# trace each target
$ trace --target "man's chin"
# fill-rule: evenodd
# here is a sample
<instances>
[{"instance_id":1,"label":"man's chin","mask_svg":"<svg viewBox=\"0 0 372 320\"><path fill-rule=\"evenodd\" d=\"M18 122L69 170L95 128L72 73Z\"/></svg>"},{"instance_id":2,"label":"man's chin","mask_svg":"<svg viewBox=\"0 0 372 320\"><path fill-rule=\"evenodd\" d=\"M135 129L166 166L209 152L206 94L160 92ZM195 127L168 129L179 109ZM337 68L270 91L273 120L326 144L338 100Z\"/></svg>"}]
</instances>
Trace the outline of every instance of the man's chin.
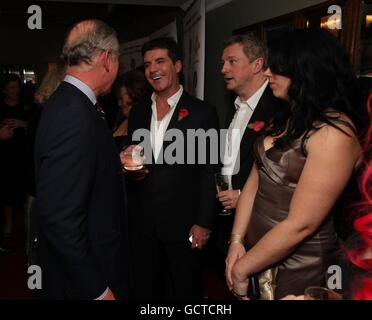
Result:
<instances>
[{"instance_id":1,"label":"man's chin","mask_svg":"<svg viewBox=\"0 0 372 320\"><path fill-rule=\"evenodd\" d=\"M160 86L153 86L154 91L157 92L162 92L166 89L164 87Z\"/></svg>"},{"instance_id":2,"label":"man's chin","mask_svg":"<svg viewBox=\"0 0 372 320\"><path fill-rule=\"evenodd\" d=\"M226 87L227 90L230 91L234 91L235 87L232 85L227 84Z\"/></svg>"}]
</instances>

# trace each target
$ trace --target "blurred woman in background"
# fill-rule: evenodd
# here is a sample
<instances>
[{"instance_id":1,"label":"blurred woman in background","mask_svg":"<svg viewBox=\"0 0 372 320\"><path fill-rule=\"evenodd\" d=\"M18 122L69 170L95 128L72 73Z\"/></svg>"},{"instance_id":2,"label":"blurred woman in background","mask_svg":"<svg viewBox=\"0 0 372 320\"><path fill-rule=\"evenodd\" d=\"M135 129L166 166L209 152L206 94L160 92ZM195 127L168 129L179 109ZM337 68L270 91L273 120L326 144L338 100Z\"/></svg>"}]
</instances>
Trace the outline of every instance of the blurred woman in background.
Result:
<instances>
[{"instance_id":1,"label":"blurred woman in background","mask_svg":"<svg viewBox=\"0 0 372 320\"><path fill-rule=\"evenodd\" d=\"M35 189L34 156L34 148L36 132L44 105L49 98L57 88L62 81L65 75L65 67L61 62L51 66L45 75L35 93L36 109L31 118L28 126L26 139L27 151L27 190L26 213L26 218L25 222L26 230L26 253L28 257L28 264L30 265L37 264L36 250L37 238L37 231L36 220L33 213L33 205L35 198Z\"/></svg>"},{"instance_id":2,"label":"blurred woman in background","mask_svg":"<svg viewBox=\"0 0 372 320\"><path fill-rule=\"evenodd\" d=\"M372 91L368 100L368 106L370 125L363 146L363 163L364 169L360 181L361 201L358 202L355 208L356 218L354 225L356 233L348 240L346 255L350 263L346 270L346 275L344 275L345 293L345 298L360 300L372 300L372 158L371 160L372 152Z\"/></svg>"},{"instance_id":3,"label":"blurred woman in background","mask_svg":"<svg viewBox=\"0 0 372 320\"><path fill-rule=\"evenodd\" d=\"M125 73L118 77L115 85L116 89L119 108L117 116L113 130L113 135L116 141L119 148L125 145L125 138L128 132L128 119L130 111L133 105L138 103L147 98L151 91L151 88L148 83L145 77L144 73L138 70L134 70Z\"/></svg>"},{"instance_id":4,"label":"blurred woman in background","mask_svg":"<svg viewBox=\"0 0 372 320\"><path fill-rule=\"evenodd\" d=\"M32 106L21 99L21 79L15 74L6 74L1 85L1 89L4 97L0 103L0 124L10 126L14 131L13 136L9 139L0 141L0 181L0 203L3 209L4 215L4 222L2 226L2 237L9 238L13 231L13 219L14 211L18 208L22 208L25 200L26 190L25 184L26 178L26 130L32 110Z\"/></svg>"}]
</instances>

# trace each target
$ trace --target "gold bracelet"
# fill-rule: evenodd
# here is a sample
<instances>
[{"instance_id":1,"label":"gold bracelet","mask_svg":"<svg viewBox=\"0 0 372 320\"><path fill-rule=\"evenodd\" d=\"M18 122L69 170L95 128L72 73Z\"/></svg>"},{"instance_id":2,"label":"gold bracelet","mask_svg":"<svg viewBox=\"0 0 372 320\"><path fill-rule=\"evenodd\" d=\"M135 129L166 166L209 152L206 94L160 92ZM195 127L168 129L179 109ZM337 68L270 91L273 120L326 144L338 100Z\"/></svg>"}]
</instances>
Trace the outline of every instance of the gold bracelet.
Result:
<instances>
[{"instance_id":1,"label":"gold bracelet","mask_svg":"<svg viewBox=\"0 0 372 320\"><path fill-rule=\"evenodd\" d=\"M244 294L243 295L239 294L238 293L233 290L235 289L231 289L231 293L240 300L244 298L249 298L248 295Z\"/></svg>"},{"instance_id":2,"label":"gold bracelet","mask_svg":"<svg viewBox=\"0 0 372 320\"><path fill-rule=\"evenodd\" d=\"M237 243L243 244L243 237L241 235L237 234L231 234L230 239L228 243L229 245Z\"/></svg>"}]
</instances>

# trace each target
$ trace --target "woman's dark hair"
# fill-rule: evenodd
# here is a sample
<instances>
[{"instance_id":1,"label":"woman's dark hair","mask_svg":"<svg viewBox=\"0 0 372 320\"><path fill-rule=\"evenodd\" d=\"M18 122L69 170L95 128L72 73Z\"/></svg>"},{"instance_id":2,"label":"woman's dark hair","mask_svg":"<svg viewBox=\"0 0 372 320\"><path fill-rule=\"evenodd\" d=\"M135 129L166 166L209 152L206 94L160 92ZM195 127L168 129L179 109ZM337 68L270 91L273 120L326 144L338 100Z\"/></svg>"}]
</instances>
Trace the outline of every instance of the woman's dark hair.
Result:
<instances>
[{"instance_id":1,"label":"woman's dark hair","mask_svg":"<svg viewBox=\"0 0 372 320\"><path fill-rule=\"evenodd\" d=\"M143 99L148 97L151 91L151 88L143 72L138 70L134 70L125 73L119 76L116 81L115 87L117 93L121 87L125 86L128 94L132 101L132 104L136 104L143 100Z\"/></svg>"},{"instance_id":2,"label":"woman's dark hair","mask_svg":"<svg viewBox=\"0 0 372 320\"><path fill-rule=\"evenodd\" d=\"M291 144L294 140L303 136L302 145L303 147L308 132L315 128L316 123L326 123L348 134L336 125L339 116L329 114L330 110L346 114L358 128L360 121L357 108L361 106L358 97L358 89L357 80L345 51L337 39L327 31L320 29L299 29L288 33L272 42L269 48L268 65L273 73L289 77L291 82L288 92L290 107L285 111L286 115L275 118L268 135L276 136L286 132L281 138L276 141L276 145Z\"/></svg>"}]
</instances>

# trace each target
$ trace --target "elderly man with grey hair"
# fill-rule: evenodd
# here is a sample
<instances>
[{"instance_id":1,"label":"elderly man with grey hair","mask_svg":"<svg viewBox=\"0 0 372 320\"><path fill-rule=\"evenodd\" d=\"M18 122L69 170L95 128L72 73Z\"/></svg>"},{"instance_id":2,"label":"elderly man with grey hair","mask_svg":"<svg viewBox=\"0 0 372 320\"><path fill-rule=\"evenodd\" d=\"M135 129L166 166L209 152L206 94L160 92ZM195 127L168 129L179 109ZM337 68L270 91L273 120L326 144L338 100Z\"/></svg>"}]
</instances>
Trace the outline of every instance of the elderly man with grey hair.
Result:
<instances>
[{"instance_id":1,"label":"elderly man with grey hair","mask_svg":"<svg viewBox=\"0 0 372 320\"><path fill-rule=\"evenodd\" d=\"M62 54L67 66L65 79L46 103L37 132L35 148L36 196L36 213L39 226L39 256L42 272L42 297L48 299L119 299L125 297L127 292L125 227L125 194L123 176L119 159L111 133L100 111L96 108L97 97L108 92L116 77L118 68L118 52L119 46L115 31L103 22L98 20L87 20L78 23L69 31L64 45Z\"/></svg>"}]
</instances>

